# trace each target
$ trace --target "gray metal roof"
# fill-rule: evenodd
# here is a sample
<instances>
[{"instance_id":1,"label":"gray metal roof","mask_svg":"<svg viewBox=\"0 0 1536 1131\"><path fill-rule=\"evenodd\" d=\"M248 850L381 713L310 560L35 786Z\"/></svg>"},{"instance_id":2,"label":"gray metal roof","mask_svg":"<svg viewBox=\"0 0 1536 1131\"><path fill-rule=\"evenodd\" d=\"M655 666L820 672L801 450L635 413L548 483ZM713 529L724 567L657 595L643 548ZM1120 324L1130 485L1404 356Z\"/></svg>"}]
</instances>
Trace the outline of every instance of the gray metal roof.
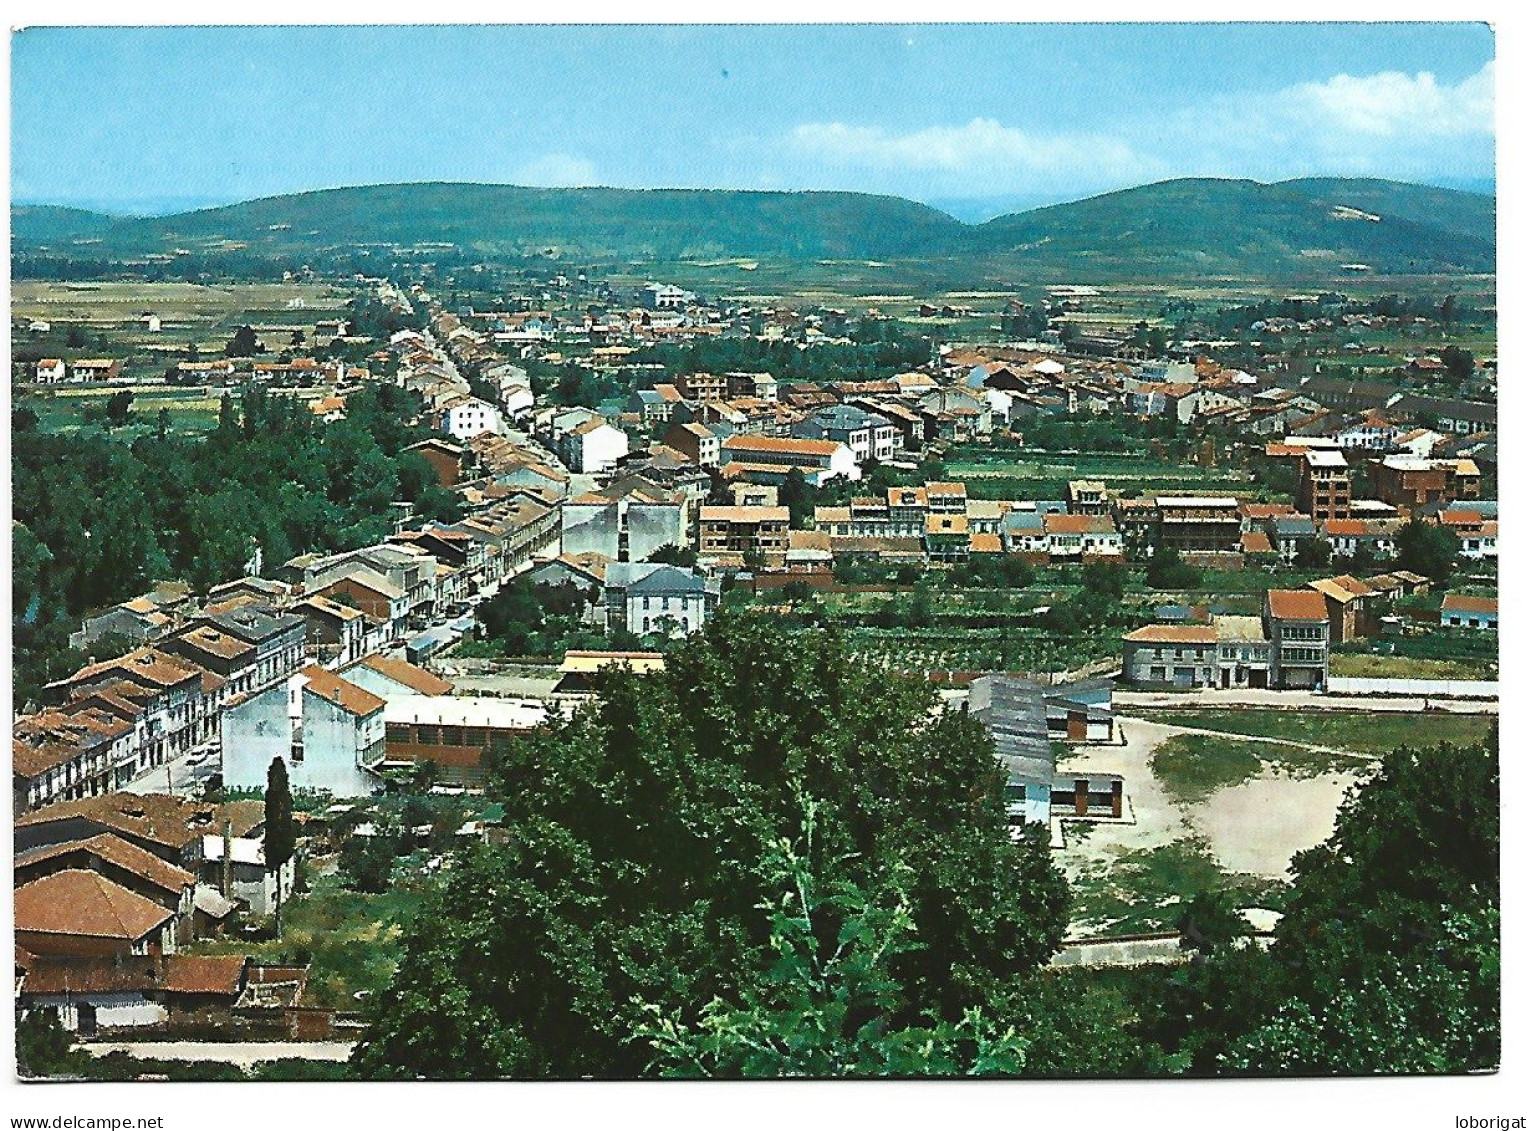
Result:
<instances>
[{"instance_id":1,"label":"gray metal roof","mask_svg":"<svg viewBox=\"0 0 1536 1131\"><path fill-rule=\"evenodd\" d=\"M1054 777L1054 758L1050 747L1044 688L1035 682L1018 677L990 674L978 678L970 686L967 703L970 714L985 726L993 740L1011 785L1050 785Z\"/></svg>"},{"instance_id":2,"label":"gray metal roof","mask_svg":"<svg viewBox=\"0 0 1536 1131\"><path fill-rule=\"evenodd\" d=\"M704 577L680 567L655 563L611 563L605 577L606 588L623 590L629 595L684 595L705 593L707 588Z\"/></svg>"}]
</instances>

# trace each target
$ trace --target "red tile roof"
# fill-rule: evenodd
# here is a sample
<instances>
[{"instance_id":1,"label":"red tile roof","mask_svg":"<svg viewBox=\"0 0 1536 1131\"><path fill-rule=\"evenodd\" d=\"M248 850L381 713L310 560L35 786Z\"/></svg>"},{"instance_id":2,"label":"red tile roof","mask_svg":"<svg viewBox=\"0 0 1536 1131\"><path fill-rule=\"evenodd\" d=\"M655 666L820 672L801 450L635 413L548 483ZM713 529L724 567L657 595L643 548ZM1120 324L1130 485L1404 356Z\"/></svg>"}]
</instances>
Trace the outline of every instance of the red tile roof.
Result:
<instances>
[{"instance_id":1,"label":"red tile roof","mask_svg":"<svg viewBox=\"0 0 1536 1131\"><path fill-rule=\"evenodd\" d=\"M94 957L50 956L33 959L28 969L23 989L26 994L53 995L68 993L127 993L157 990L163 993L238 996L241 990L248 958L239 955L219 956L157 955L119 955Z\"/></svg>"},{"instance_id":2,"label":"red tile roof","mask_svg":"<svg viewBox=\"0 0 1536 1131\"><path fill-rule=\"evenodd\" d=\"M750 434L730 437L721 446L732 451L743 451L769 453L795 453L820 456L831 456L841 445L832 441L808 439L795 439Z\"/></svg>"},{"instance_id":3,"label":"red tile roof","mask_svg":"<svg viewBox=\"0 0 1536 1131\"><path fill-rule=\"evenodd\" d=\"M358 716L368 716L383 710L387 701L319 666L311 666L304 669L302 673L308 681L304 690L338 706L348 713Z\"/></svg>"},{"instance_id":4,"label":"red tile roof","mask_svg":"<svg viewBox=\"0 0 1536 1131\"><path fill-rule=\"evenodd\" d=\"M17 871L33 872L36 865L76 855L93 857L112 864L170 892L179 894L182 889L196 884L196 877L191 873L170 863L130 842L110 833L102 833L87 838L44 847L17 855L14 865Z\"/></svg>"},{"instance_id":5,"label":"red tile roof","mask_svg":"<svg viewBox=\"0 0 1536 1131\"><path fill-rule=\"evenodd\" d=\"M1328 617L1326 601L1322 593L1312 589L1300 590L1289 590L1271 589L1266 593L1266 606L1273 617L1283 620L1327 621Z\"/></svg>"},{"instance_id":6,"label":"red tile roof","mask_svg":"<svg viewBox=\"0 0 1536 1131\"><path fill-rule=\"evenodd\" d=\"M1457 613L1465 613L1489 615L1496 615L1498 611L1498 603L1497 598L1458 594L1446 594L1442 604L1442 610Z\"/></svg>"},{"instance_id":7,"label":"red tile roof","mask_svg":"<svg viewBox=\"0 0 1536 1131\"><path fill-rule=\"evenodd\" d=\"M441 679L429 671L401 660L376 654L362 661L362 665L398 683L411 688L424 695L438 696L452 694L453 685Z\"/></svg>"},{"instance_id":8,"label":"red tile roof","mask_svg":"<svg viewBox=\"0 0 1536 1131\"><path fill-rule=\"evenodd\" d=\"M65 870L15 888L15 930L35 933L108 938L137 942L174 916L173 912L88 870Z\"/></svg>"},{"instance_id":9,"label":"red tile roof","mask_svg":"<svg viewBox=\"0 0 1536 1131\"><path fill-rule=\"evenodd\" d=\"M78 819L96 822L124 836L180 850L190 841L206 833L221 832L225 818L232 821L234 836L243 836L263 822L263 804L259 801L236 801L217 806L163 794L134 794L119 792L74 801L58 802L15 819L16 827L46 825L55 821Z\"/></svg>"}]
</instances>

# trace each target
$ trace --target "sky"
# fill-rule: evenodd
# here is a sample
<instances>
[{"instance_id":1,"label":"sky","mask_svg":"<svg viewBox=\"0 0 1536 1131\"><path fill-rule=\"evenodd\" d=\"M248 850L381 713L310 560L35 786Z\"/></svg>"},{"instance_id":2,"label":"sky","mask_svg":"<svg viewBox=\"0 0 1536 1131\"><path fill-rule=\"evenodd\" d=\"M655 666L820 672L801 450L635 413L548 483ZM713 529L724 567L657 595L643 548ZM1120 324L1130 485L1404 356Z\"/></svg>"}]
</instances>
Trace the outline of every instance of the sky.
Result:
<instances>
[{"instance_id":1,"label":"sky","mask_svg":"<svg viewBox=\"0 0 1536 1131\"><path fill-rule=\"evenodd\" d=\"M760 26L756 27L499 27L29 28L12 38L12 196L16 202L71 204L127 213L154 213L338 185L433 180L572 186L840 189L895 194L932 203L968 218L1181 176L1243 177L1266 181L1311 175L1371 176L1493 190L1493 34L1484 24L1413 24Z\"/></svg>"}]
</instances>

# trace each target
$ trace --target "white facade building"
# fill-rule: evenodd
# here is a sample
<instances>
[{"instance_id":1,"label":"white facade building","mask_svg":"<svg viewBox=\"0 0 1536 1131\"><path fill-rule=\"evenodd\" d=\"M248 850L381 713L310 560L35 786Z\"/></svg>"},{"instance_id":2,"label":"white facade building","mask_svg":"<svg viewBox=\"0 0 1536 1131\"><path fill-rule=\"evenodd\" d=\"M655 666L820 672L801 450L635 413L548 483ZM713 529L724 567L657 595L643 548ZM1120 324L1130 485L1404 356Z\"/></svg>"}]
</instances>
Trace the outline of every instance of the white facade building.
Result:
<instances>
[{"instance_id":1,"label":"white facade building","mask_svg":"<svg viewBox=\"0 0 1536 1131\"><path fill-rule=\"evenodd\" d=\"M501 427L499 414L495 406L477 398L462 398L444 406L441 417L440 430L460 441L466 441L486 432L499 433Z\"/></svg>"}]
</instances>

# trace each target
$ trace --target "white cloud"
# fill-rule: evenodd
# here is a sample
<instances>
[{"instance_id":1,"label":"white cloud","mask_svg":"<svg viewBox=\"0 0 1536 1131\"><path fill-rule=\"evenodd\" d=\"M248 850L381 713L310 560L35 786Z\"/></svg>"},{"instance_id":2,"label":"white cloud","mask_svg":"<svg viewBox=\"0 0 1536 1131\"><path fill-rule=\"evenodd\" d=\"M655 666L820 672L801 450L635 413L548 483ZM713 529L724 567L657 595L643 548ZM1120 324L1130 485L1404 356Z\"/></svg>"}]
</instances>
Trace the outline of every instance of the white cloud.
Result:
<instances>
[{"instance_id":1,"label":"white cloud","mask_svg":"<svg viewBox=\"0 0 1536 1131\"><path fill-rule=\"evenodd\" d=\"M564 153L547 153L521 166L513 176L517 183L540 187L580 187L596 185L598 181L596 166L589 160Z\"/></svg>"},{"instance_id":2,"label":"white cloud","mask_svg":"<svg viewBox=\"0 0 1536 1131\"><path fill-rule=\"evenodd\" d=\"M1452 80L1430 72L1339 73L1324 79L1274 89L1220 95L1154 114L1129 101L1122 113L1077 131L1026 129L990 116L908 130L841 120L804 122L773 138L741 137L729 143L730 166L756 170L757 183L893 192L922 199L995 197L1013 194L1065 199L1167 178L1208 176L1279 180L1299 176L1358 175L1413 180L1477 180L1493 176L1494 84L1492 62L1464 78Z\"/></svg>"},{"instance_id":3,"label":"white cloud","mask_svg":"<svg viewBox=\"0 0 1536 1131\"><path fill-rule=\"evenodd\" d=\"M1364 175L1408 180L1477 179L1493 176L1493 75L1491 63L1459 82L1446 82L1429 73L1382 72L1360 75L1341 73L1322 81L1298 84L1273 91L1221 97L1158 119L1124 123L1123 129L1153 152L1165 155L1182 176L1223 176L1273 180L1312 175Z\"/></svg>"},{"instance_id":4,"label":"white cloud","mask_svg":"<svg viewBox=\"0 0 1536 1131\"><path fill-rule=\"evenodd\" d=\"M788 135L784 146L796 157L818 161L834 167L1003 175L1019 178L1119 178L1149 174L1157 164L1116 138L1101 135L1033 134L989 118L976 118L961 126L940 125L900 134L880 127L851 125L840 122L815 122L798 125Z\"/></svg>"},{"instance_id":5,"label":"white cloud","mask_svg":"<svg viewBox=\"0 0 1536 1131\"><path fill-rule=\"evenodd\" d=\"M1289 102L1297 111L1314 113L1337 130L1381 137L1456 136L1494 133L1494 90L1493 61L1459 83L1442 84L1433 73L1382 72L1365 76L1339 74L1322 83L1301 84L1283 91L1279 96L1282 103Z\"/></svg>"}]
</instances>

